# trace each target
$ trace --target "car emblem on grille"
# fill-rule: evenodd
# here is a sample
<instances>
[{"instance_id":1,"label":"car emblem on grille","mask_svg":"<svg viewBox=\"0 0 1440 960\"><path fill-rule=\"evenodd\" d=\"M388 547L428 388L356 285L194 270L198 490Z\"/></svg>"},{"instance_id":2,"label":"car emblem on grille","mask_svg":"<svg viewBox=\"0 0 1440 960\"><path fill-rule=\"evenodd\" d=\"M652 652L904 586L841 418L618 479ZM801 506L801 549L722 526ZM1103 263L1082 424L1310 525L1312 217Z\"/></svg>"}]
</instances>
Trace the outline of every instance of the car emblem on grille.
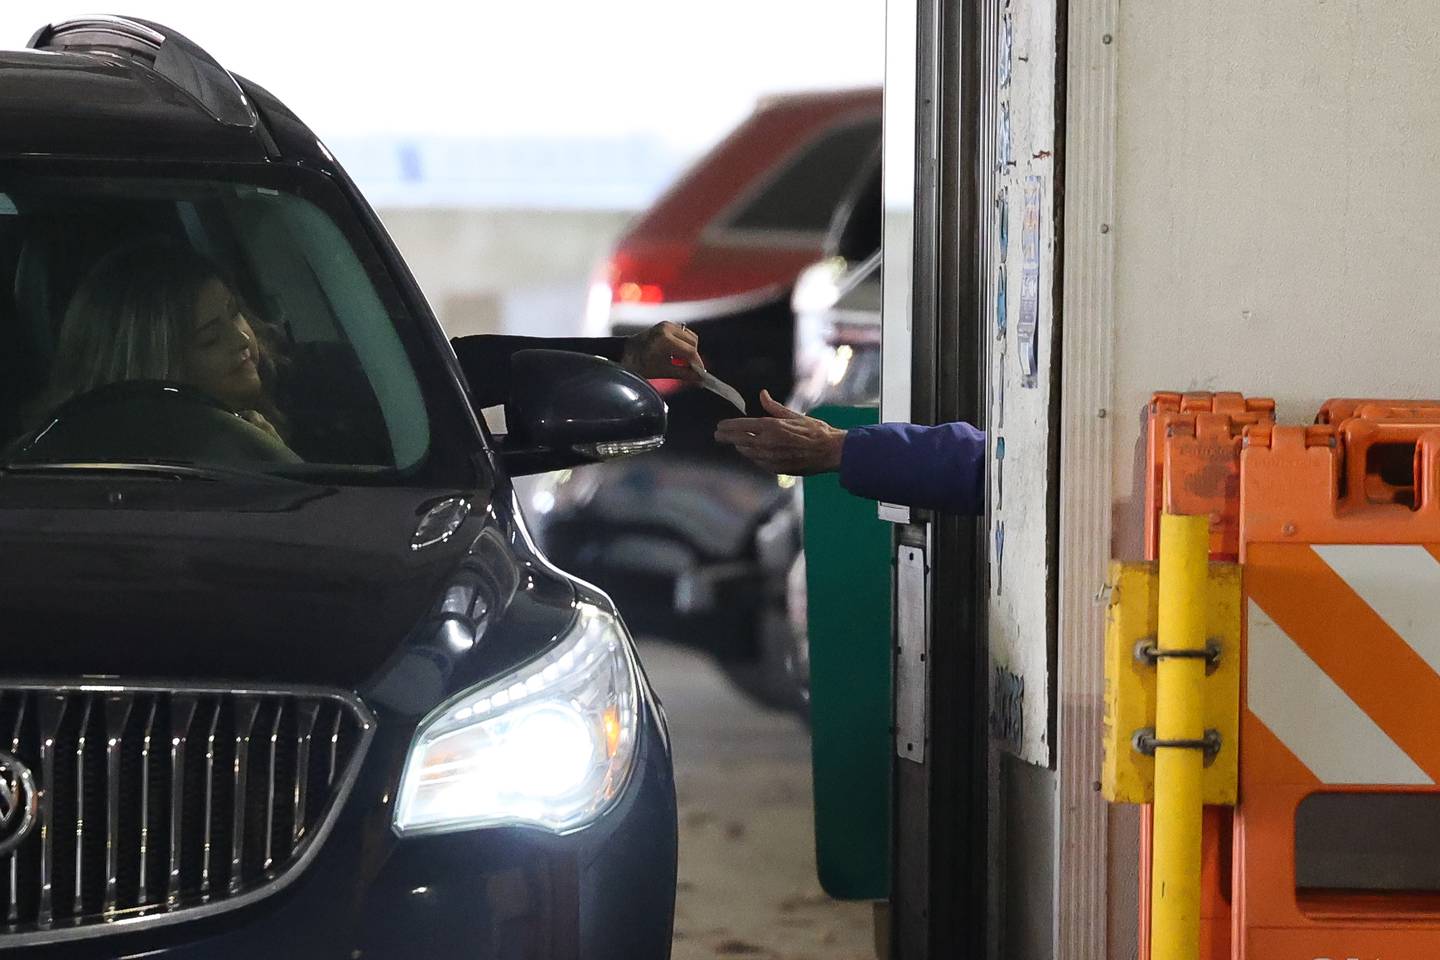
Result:
<instances>
[{"instance_id":1,"label":"car emblem on grille","mask_svg":"<svg viewBox=\"0 0 1440 960\"><path fill-rule=\"evenodd\" d=\"M36 824L38 794L33 776L28 768L16 758L8 753L0 752L0 858L10 854L33 830Z\"/></svg>"}]
</instances>

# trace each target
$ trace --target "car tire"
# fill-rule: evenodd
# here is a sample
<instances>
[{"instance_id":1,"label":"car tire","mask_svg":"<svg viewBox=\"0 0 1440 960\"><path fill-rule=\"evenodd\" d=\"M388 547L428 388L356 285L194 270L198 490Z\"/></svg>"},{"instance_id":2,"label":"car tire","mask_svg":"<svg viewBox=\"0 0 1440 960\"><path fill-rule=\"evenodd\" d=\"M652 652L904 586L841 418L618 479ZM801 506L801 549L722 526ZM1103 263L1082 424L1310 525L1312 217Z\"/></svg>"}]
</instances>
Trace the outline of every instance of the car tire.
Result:
<instances>
[{"instance_id":1,"label":"car tire","mask_svg":"<svg viewBox=\"0 0 1440 960\"><path fill-rule=\"evenodd\" d=\"M721 660L721 666L730 681L749 698L764 708L794 713L808 723L808 699L795 679L790 664L792 645L790 620L783 606L783 597L777 597L762 610L755 624L757 656L749 660Z\"/></svg>"}]
</instances>

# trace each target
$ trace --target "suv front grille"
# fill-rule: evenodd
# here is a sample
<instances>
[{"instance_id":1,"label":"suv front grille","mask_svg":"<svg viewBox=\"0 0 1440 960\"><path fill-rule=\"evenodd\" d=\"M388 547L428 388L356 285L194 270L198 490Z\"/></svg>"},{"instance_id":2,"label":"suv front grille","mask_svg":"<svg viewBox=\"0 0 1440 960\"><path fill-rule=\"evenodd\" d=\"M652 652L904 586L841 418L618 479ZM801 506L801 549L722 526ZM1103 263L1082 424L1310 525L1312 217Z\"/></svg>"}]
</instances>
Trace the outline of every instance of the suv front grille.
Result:
<instances>
[{"instance_id":1,"label":"suv front grille","mask_svg":"<svg viewBox=\"0 0 1440 960\"><path fill-rule=\"evenodd\" d=\"M96 934L137 924L164 922L235 907L269 893L304 866L320 845L355 778L375 725L369 711L350 694L317 690L237 691L188 687L16 684L0 683L0 749L28 768L39 791L36 825L9 856L0 856L0 947Z\"/></svg>"}]
</instances>

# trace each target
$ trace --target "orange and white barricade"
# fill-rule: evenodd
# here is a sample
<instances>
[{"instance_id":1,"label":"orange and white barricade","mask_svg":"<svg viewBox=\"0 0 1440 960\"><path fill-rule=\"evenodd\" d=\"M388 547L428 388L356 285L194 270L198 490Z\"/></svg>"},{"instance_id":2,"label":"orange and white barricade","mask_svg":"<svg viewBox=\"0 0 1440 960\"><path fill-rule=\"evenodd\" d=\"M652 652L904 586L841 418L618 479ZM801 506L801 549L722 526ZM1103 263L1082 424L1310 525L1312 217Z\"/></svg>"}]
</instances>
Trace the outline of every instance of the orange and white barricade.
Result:
<instances>
[{"instance_id":1,"label":"orange and white barricade","mask_svg":"<svg viewBox=\"0 0 1440 960\"><path fill-rule=\"evenodd\" d=\"M1262 960L1341 958L1424 960L1440 957L1440 539L1440 404L1331 401L1312 427L1255 427L1247 434L1241 469L1241 549L1245 602L1239 792L1234 841L1234 956Z\"/></svg>"},{"instance_id":2,"label":"orange and white barricade","mask_svg":"<svg viewBox=\"0 0 1440 960\"><path fill-rule=\"evenodd\" d=\"M1151 818L1147 808L1142 839L1141 958L1189 956L1211 960L1430 960L1440 959L1440 401L1333 399L1309 426L1277 426L1272 402L1229 394L1156 394L1150 410L1146 510L1147 563L1115 565L1107 641L1107 736L1104 787L1119 802L1148 802L1155 794L1153 760L1141 756L1155 713L1156 626L1155 569L1162 513L1208 518L1212 615L1203 740L1168 744L1207 751L1197 894L1187 905L1199 934L1180 949L1151 942Z\"/></svg>"}]
</instances>

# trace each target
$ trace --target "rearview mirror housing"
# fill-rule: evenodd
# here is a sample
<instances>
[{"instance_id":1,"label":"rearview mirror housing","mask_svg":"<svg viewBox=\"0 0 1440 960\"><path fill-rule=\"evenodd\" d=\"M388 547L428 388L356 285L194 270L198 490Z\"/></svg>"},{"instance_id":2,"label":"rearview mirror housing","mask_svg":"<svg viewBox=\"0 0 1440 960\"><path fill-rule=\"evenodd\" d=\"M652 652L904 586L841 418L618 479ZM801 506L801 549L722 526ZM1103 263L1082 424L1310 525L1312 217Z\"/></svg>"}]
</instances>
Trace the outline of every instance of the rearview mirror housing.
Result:
<instances>
[{"instance_id":1,"label":"rearview mirror housing","mask_svg":"<svg viewBox=\"0 0 1440 960\"><path fill-rule=\"evenodd\" d=\"M518 350L511 359L511 392L504 409L508 432L499 452L508 474L516 476L545 472L657 449L663 444L667 420L666 404L650 384L612 361L578 352L542 349Z\"/></svg>"}]
</instances>

